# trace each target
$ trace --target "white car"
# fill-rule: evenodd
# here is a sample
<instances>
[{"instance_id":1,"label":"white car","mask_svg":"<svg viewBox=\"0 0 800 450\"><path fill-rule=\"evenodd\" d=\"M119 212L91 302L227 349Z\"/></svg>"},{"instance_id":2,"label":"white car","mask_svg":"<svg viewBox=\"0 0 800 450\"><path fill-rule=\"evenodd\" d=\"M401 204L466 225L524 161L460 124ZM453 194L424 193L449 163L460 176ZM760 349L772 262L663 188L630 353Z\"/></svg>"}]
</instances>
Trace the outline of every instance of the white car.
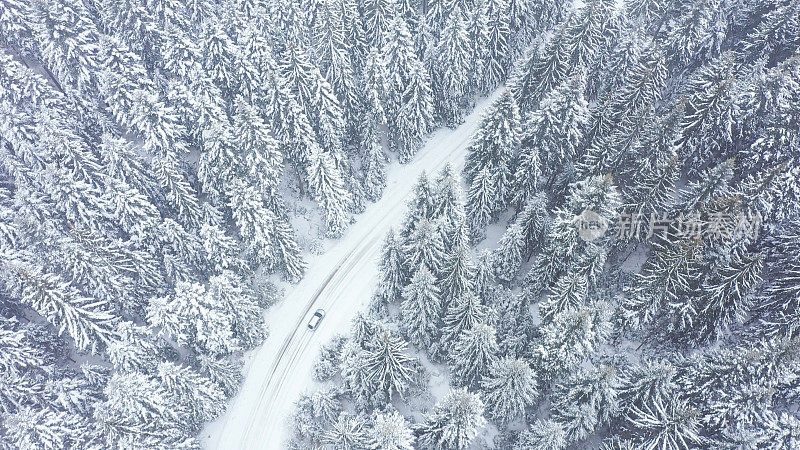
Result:
<instances>
[{"instance_id":1,"label":"white car","mask_svg":"<svg viewBox=\"0 0 800 450\"><path fill-rule=\"evenodd\" d=\"M307 324L309 329L313 330L317 328L322 319L323 319L325 315L325 311L322 309L317 309Z\"/></svg>"}]
</instances>

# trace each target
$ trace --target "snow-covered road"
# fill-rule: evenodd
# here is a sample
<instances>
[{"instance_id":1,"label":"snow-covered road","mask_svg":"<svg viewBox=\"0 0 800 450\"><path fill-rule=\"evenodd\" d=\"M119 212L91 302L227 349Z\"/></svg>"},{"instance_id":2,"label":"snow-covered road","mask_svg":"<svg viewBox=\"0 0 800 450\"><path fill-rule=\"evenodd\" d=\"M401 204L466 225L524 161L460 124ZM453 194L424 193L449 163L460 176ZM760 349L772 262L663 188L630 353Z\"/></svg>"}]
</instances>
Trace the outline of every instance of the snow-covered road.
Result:
<instances>
[{"instance_id":1,"label":"snow-covered road","mask_svg":"<svg viewBox=\"0 0 800 450\"><path fill-rule=\"evenodd\" d=\"M389 169L386 192L379 201L369 206L342 238L334 242L328 251L312 260L304 278L287 292L283 301L268 311L267 322L270 328L270 336L256 352L246 372L244 385L222 417L207 426L201 436L206 447L218 449L280 449L286 446L288 419L294 403L311 383L312 368L322 345L334 335L348 331L351 319L366 306L374 289L378 273L377 265L383 239L390 227L399 227L418 176L424 171L433 177L447 162L460 172L471 137L478 127L482 113L502 92L501 87L486 98L482 98L457 129L439 129L430 137L411 163L404 165L393 164ZM320 307L328 313L315 331L308 330L306 324L311 314Z\"/></svg>"}]
</instances>

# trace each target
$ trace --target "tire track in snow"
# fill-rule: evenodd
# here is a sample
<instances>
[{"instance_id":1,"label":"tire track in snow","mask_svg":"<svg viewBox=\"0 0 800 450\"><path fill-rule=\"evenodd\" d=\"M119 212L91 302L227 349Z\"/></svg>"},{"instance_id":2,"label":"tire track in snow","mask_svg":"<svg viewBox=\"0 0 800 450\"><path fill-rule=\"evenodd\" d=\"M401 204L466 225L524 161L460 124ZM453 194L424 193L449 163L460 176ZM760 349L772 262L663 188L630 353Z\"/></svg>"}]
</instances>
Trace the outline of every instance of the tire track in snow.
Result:
<instances>
[{"instance_id":1,"label":"tire track in snow","mask_svg":"<svg viewBox=\"0 0 800 450\"><path fill-rule=\"evenodd\" d=\"M277 385L273 382L266 385L272 385L273 393L270 397L268 404L273 403L280 394L284 392L282 388L297 358L307 347L313 336L313 331L308 329L301 322L301 326L304 330L303 338L298 344L292 353L291 358L283 370L277 381ZM351 252L342 264L348 259L352 259L344 274L350 273L350 271L374 242L374 238L359 252L356 258L350 258L356 251ZM323 285L309 304L303 317L304 320L321 294L329 287L333 277L329 277L325 285ZM283 357L282 353L276 363L276 370ZM336 282L331 289L335 289L342 283ZM325 310L329 310L329 304L323 305ZM303 374L298 374L301 376L307 376ZM339 273L338 269L334 274ZM352 275L348 279L352 278Z\"/></svg>"}]
</instances>

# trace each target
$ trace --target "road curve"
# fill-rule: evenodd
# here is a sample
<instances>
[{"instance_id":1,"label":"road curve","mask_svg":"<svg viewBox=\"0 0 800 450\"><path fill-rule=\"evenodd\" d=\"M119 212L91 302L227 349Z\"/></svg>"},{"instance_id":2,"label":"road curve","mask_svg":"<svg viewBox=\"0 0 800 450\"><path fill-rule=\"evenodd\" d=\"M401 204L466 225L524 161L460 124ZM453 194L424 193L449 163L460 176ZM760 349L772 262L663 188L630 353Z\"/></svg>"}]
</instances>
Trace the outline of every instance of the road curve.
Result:
<instances>
[{"instance_id":1,"label":"road curve","mask_svg":"<svg viewBox=\"0 0 800 450\"><path fill-rule=\"evenodd\" d=\"M351 319L367 305L376 283L382 241L389 229L400 225L418 176L424 171L432 177L448 163L460 171L471 138L477 129L483 112L501 93L502 87L485 98L480 99L473 110L456 129L440 129L433 134L409 164L392 166L388 176L386 189L381 199L367 209L339 240L335 241L324 255L315 257L302 280L288 291L281 303L271 308L267 315L271 335L256 351L246 373L244 385L221 418L207 426L201 436L205 447L216 449L282 449L288 436L287 423L295 402L309 384L312 368L322 345L334 335L348 331ZM310 313L321 307L327 312L316 331L310 331L306 325Z\"/></svg>"}]
</instances>

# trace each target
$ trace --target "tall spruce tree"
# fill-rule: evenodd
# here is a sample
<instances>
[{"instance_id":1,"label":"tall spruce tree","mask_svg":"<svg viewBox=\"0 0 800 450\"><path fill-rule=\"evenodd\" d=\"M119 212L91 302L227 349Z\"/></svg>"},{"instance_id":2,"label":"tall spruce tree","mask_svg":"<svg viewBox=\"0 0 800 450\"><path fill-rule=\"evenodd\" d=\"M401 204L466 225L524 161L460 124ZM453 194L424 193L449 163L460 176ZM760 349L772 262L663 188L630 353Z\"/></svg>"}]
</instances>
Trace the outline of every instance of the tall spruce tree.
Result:
<instances>
[{"instance_id":1,"label":"tall spruce tree","mask_svg":"<svg viewBox=\"0 0 800 450\"><path fill-rule=\"evenodd\" d=\"M476 394L471 393L465 389L458 389L450 391L435 407L433 411L417 429L418 440L419 444L431 449L451 449L462 450L468 448L486 422L484 415L484 404Z\"/></svg>"},{"instance_id":2,"label":"tall spruce tree","mask_svg":"<svg viewBox=\"0 0 800 450\"><path fill-rule=\"evenodd\" d=\"M412 277L409 285L403 289L402 316L405 329L411 343L422 348L430 349L439 333L442 312L440 293L435 283L435 278L426 265L422 264L417 269Z\"/></svg>"}]
</instances>

